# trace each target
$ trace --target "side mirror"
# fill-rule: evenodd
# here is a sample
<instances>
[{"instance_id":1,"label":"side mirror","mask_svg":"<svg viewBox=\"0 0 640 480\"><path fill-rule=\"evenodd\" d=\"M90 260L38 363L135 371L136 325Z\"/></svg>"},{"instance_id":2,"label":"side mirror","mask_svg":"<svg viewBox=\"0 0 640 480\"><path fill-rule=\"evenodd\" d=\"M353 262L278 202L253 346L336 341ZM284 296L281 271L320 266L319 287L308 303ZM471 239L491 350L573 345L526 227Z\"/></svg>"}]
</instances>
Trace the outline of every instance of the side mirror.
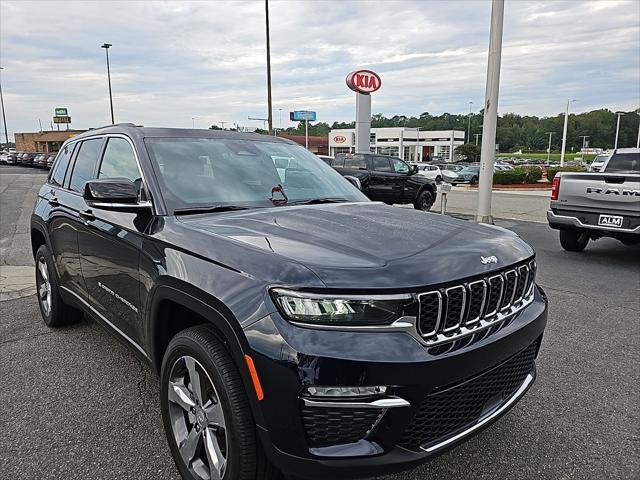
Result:
<instances>
[{"instance_id":1,"label":"side mirror","mask_svg":"<svg viewBox=\"0 0 640 480\"><path fill-rule=\"evenodd\" d=\"M409 167L411 168L410 169L409 173L410 175L417 174L419 171L418 167L417 165L413 165Z\"/></svg>"},{"instance_id":2,"label":"side mirror","mask_svg":"<svg viewBox=\"0 0 640 480\"><path fill-rule=\"evenodd\" d=\"M357 177L353 176L344 176L344 178L348 181L354 186L358 189L361 190L361 182Z\"/></svg>"},{"instance_id":3,"label":"side mirror","mask_svg":"<svg viewBox=\"0 0 640 480\"><path fill-rule=\"evenodd\" d=\"M139 202L137 189L133 181L126 178L106 178L87 181L84 188L83 198L89 206L100 209L120 211L136 211L144 209L148 209L152 206L150 202Z\"/></svg>"}]
</instances>

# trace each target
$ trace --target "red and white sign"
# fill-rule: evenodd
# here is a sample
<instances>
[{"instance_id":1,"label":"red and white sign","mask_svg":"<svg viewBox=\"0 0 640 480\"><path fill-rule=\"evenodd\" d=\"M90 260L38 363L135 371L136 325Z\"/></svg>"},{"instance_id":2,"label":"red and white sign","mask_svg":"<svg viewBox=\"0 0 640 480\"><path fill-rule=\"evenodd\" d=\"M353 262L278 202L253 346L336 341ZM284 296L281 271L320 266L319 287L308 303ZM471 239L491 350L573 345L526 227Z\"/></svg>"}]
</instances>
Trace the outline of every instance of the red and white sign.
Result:
<instances>
[{"instance_id":1,"label":"red and white sign","mask_svg":"<svg viewBox=\"0 0 640 480\"><path fill-rule=\"evenodd\" d=\"M358 70L348 74L346 78L346 85L352 90L358 93L369 94L378 90L381 86L381 79L375 72L368 70Z\"/></svg>"},{"instance_id":2,"label":"red and white sign","mask_svg":"<svg viewBox=\"0 0 640 480\"><path fill-rule=\"evenodd\" d=\"M333 137L333 141L336 143L345 143L346 141L346 137L342 135L337 135Z\"/></svg>"}]
</instances>

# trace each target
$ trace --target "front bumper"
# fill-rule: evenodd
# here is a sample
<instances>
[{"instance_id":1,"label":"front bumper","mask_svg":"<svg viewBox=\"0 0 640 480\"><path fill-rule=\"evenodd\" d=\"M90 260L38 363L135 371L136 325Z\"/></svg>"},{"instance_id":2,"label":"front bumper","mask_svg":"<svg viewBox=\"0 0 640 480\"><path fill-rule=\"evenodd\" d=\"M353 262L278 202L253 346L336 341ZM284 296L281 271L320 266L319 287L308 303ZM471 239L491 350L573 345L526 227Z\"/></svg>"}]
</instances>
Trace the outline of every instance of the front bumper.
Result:
<instances>
[{"instance_id":1,"label":"front bumper","mask_svg":"<svg viewBox=\"0 0 640 480\"><path fill-rule=\"evenodd\" d=\"M401 332L361 332L323 331L293 326L276 314L270 315L245 329L266 397L260 403L265 424L257 428L265 449L273 463L286 473L304 478L331 478L367 476L403 470L417 465L455 446L486 427L510 409L530 387L535 377L534 358L537 354L547 317L547 304L542 292L535 288L533 303L518 313L507 326L479 341L455 351L432 354L412 336ZM388 408L361 440L355 442L314 445L302 394L303 387L312 385L343 386L388 386L388 395L405 400L410 404L403 408ZM507 396L493 397L484 404L473 421L457 426L438 438L431 436L426 442L420 421L434 413L428 411L432 398L445 398L444 407L455 401L446 396L480 382L522 356L524 352L529 352L529 363L520 363L515 386ZM366 410L349 416L332 418L324 438L329 438L347 424L354 426L369 414Z\"/></svg>"}]
</instances>

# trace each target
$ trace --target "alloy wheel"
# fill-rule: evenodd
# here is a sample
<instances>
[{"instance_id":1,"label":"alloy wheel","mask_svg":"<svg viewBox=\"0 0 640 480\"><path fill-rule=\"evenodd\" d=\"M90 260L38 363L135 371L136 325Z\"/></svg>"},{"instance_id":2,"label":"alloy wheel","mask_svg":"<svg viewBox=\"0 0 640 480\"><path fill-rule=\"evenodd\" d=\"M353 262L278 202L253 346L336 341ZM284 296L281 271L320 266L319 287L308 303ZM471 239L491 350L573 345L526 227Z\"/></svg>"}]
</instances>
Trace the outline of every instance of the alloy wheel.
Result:
<instances>
[{"instance_id":1,"label":"alloy wheel","mask_svg":"<svg viewBox=\"0 0 640 480\"><path fill-rule=\"evenodd\" d=\"M36 277L38 297L43 310L46 316L48 316L51 310L52 301L51 288L47 266L45 257L41 256L38 260L37 271L37 279Z\"/></svg>"},{"instance_id":2,"label":"alloy wheel","mask_svg":"<svg viewBox=\"0 0 640 480\"><path fill-rule=\"evenodd\" d=\"M219 396L208 374L200 363L193 357L186 355L178 358L172 365L168 386L169 413L174 440L178 447L179 452L189 471L196 480L211 480L222 479L225 473L229 456L229 446L225 418Z\"/></svg>"}]
</instances>

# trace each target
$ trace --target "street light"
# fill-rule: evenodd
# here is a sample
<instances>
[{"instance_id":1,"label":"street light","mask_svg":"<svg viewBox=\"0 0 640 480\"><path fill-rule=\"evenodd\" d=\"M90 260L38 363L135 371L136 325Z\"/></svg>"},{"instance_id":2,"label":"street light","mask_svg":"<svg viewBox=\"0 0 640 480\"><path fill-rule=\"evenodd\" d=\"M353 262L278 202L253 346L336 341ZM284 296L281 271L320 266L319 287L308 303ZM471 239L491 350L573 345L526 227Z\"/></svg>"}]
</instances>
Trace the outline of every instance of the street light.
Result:
<instances>
[{"instance_id":1,"label":"street light","mask_svg":"<svg viewBox=\"0 0 640 480\"><path fill-rule=\"evenodd\" d=\"M467 135L467 139L466 143L470 143L470 130L471 112L471 106L473 103L472 101L468 101L469 105L468 124Z\"/></svg>"},{"instance_id":2,"label":"street light","mask_svg":"<svg viewBox=\"0 0 640 480\"><path fill-rule=\"evenodd\" d=\"M547 160L547 164L551 163L550 162L550 157L551 143L552 135L556 132L546 132L549 136L548 151Z\"/></svg>"},{"instance_id":3,"label":"street light","mask_svg":"<svg viewBox=\"0 0 640 480\"><path fill-rule=\"evenodd\" d=\"M108 79L109 94L110 106L111 120L111 124L115 124L114 117L113 105L112 96L112 92L110 74L110 68L108 51L112 44L105 43L100 47L105 49L106 55L106 59Z\"/></svg>"},{"instance_id":4,"label":"street light","mask_svg":"<svg viewBox=\"0 0 640 480\"><path fill-rule=\"evenodd\" d=\"M621 117L625 112L618 111L617 113L616 111L617 119L616 133L615 137L614 150L617 149L619 135L620 119Z\"/></svg>"},{"instance_id":5,"label":"street light","mask_svg":"<svg viewBox=\"0 0 640 480\"><path fill-rule=\"evenodd\" d=\"M570 103L577 102L574 98L573 100L568 100L567 103L565 113L563 132L562 147L561 152L560 167L564 166L564 160L566 145L567 127L568 123L568 119L569 107Z\"/></svg>"},{"instance_id":6,"label":"street light","mask_svg":"<svg viewBox=\"0 0 640 480\"><path fill-rule=\"evenodd\" d=\"M5 138L6 146L7 150L9 148L9 144L7 128L5 113L4 105L1 86L1 80L0 83L0 101L2 109L2 114L4 129ZM0 71L4 69L4 67L0 67Z\"/></svg>"},{"instance_id":7,"label":"street light","mask_svg":"<svg viewBox=\"0 0 640 480\"><path fill-rule=\"evenodd\" d=\"M270 41L269 18L269 11L268 0L265 0L265 11L266 33L266 50L267 72L267 87L268 107L267 105L268 113L268 134L273 135L272 103L271 71L270 48Z\"/></svg>"}]
</instances>

